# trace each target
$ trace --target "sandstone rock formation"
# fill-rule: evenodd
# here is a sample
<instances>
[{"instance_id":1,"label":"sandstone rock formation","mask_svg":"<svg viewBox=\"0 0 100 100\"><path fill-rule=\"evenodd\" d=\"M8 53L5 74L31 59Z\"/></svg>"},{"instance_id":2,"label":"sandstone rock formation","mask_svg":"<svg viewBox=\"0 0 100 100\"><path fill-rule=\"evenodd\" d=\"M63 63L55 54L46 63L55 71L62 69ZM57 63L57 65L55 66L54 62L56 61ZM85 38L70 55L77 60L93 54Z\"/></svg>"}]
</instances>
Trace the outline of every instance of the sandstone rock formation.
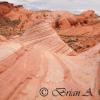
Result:
<instances>
[{"instance_id":1,"label":"sandstone rock formation","mask_svg":"<svg viewBox=\"0 0 100 100\"><path fill-rule=\"evenodd\" d=\"M16 6L12 4L6 2L2 2L1 4L0 2L0 7L1 11L0 9L2 15L12 20L20 20L21 22L20 24L16 26L16 28L22 30L26 30L33 25L33 24L42 19L48 19L54 22L53 23L54 28L57 28L59 30L65 30L70 28L71 27L76 27L89 25L93 25L99 22L100 22L99 18L98 17L95 12L96 11L91 10L85 11L78 15L73 14L67 11L49 11L45 10L41 11L43 10L37 11L31 11L24 8L22 8L24 7L20 5Z\"/></svg>"},{"instance_id":2,"label":"sandstone rock formation","mask_svg":"<svg viewBox=\"0 0 100 100\"><path fill-rule=\"evenodd\" d=\"M9 38L9 39L2 35L0 35L0 100L99 100L100 96L98 92L100 89L100 78L99 80L100 72L100 18L96 15L94 11L90 10L84 12L79 15L75 15L69 12L63 11L30 11L24 8L20 5L16 6L12 4L6 2L2 2L0 5L0 16L4 22L6 17L11 24L14 21L13 25L16 21L21 21L16 27L11 27L6 23L4 27L2 23L0 25L0 33L3 34L2 32L6 33L12 30L12 28L19 33L13 33ZM40 95L40 89L44 87L48 89L48 95L44 97ZM90 92L89 96L83 96L90 88L93 95L92 97ZM67 88L60 91L61 95L56 90L56 88ZM76 95L78 96L70 96L70 93L64 94L68 91L73 91L72 95ZM80 96L74 91L79 91L78 93ZM18 34L21 32L22 34ZM45 91L42 92L45 93Z\"/></svg>"},{"instance_id":3,"label":"sandstone rock formation","mask_svg":"<svg viewBox=\"0 0 100 100\"><path fill-rule=\"evenodd\" d=\"M0 15L4 15L10 12L12 8L10 8L14 5L9 4L6 2L0 2Z\"/></svg>"},{"instance_id":4,"label":"sandstone rock formation","mask_svg":"<svg viewBox=\"0 0 100 100\"><path fill-rule=\"evenodd\" d=\"M0 36L0 42L3 42L7 40L6 37L5 37L1 35Z\"/></svg>"},{"instance_id":5,"label":"sandstone rock formation","mask_svg":"<svg viewBox=\"0 0 100 100\"><path fill-rule=\"evenodd\" d=\"M86 11L85 11L80 14L80 15L85 17L86 18L96 17L97 16L95 12L96 11L90 10Z\"/></svg>"},{"instance_id":6,"label":"sandstone rock formation","mask_svg":"<svg viewBox=\"0 0 100 100\"><path fill-rule=\"evenodd\" d=\"M100 73L99 66L100 68L100 44L99 44L87 51L80 54L78 54L66 44L61 40L56 32L51 26L50 22L48 21L40 21L34 25L21 36L16 39L3 43L0 46L0 100L52 100L81 100L99 100L100 98L100 97L97 92L99 85L99 81L98 83L99 78L98 73ZM66 88L67 90L71 90L75 91L77 90L81 91L81 92L80 96L60 96L56 91L56 97L52 95L52 91L56 89L57 88ZM39 92L42 87L46 87L49 91L49 92L48 96L44 97L39 94ZM92 96L83 96L90 87L94 95Z\"/></svg>"},{"instance_id":7,"label":"sandstone rock formation","mask_svg":"<svg viewBox=\"0 0 100 100\"><path fill-rule=\"evenodd\" d=\"M22 5L14 6L14 4L6 2L0 2L0 15L4 15L8 13L10 13L11 10L15 8L19 8L23 6Z\"/></svg>"}]
</instances>

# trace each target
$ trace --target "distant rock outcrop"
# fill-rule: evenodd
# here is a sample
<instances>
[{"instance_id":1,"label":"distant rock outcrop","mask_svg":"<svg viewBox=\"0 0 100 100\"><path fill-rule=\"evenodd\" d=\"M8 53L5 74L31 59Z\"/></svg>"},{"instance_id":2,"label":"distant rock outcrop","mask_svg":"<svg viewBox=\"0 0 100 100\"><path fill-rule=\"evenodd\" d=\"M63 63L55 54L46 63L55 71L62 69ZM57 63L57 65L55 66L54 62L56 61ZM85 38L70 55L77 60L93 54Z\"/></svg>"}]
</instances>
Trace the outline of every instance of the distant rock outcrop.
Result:
<instances>
[{"instance_id":1,"label":"distant rock outcrop","mask_svg":"<svg viewBox=\"0 0 100 100\"><path fill-rule=\"evenodd\" d=\"M90 10L86 10L88 11L83 11L80 15L86 18L92 18L93 16L93 18L97 16L95 12L96 11Z\"/></svg>"},{"instance_id":2,"label":"distant rock outcrop","mask_svg":"<svg viewBox=\"0 0 100 100\"><path fill-rule=\"evenodd\" d=\"M15 8L19 8L24 6L20 5L14 6L14 4L6 2L0 2L0 15L4 15L8 13L10 13L11 10Z\"/></svg>"}]
</instances>

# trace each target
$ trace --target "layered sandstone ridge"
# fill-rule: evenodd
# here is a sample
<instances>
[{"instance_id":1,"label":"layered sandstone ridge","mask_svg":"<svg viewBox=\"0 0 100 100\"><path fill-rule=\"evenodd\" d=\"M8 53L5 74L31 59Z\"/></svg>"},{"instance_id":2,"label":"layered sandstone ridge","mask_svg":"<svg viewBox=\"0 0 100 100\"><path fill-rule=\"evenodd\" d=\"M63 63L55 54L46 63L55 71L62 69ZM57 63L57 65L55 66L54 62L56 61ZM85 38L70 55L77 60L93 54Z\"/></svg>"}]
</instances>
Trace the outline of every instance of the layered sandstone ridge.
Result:
<instances>
[{"instance_id":1,"label":"layered sandstone ridge","mask_svg":"<svg viewBox=\"0 0 100 100\"><path fill-rule=\"evenodd\" d=\"M79 54L75 53L73 49L72 49L66 44L61 40L56 32L52 27L51 22L47 20L48 21L39 21L39 22L35 24L20 37L13 39L7 41L0 44L0 100L52 100L56 98L53 96L51 91L55 89L56 88L65 88L69 90L71 89L73 90L77 90L81 91L81 95L83 95L88 88L91 88L94 95L95 96L87 96L89 97L79 96L74 97L66 96L57 96L56 99L59 100L88 100L99 100L100 98L97 93L96 91L98 90L99 86L99 76L98 76L100 72L99 68L100 66L100 43L89 50L81 54ZM49 92L48 96L44 97L42 97L39 93L40 88L41 88L44 87L48 88Z\"/></svg>"},{"instance_id":2,"label":"layered sandstone ridge","mask_svg":"<svg viewBox=\"0 0 100 100\"><path fill-rule=\"evenodd\" d=\"M98 91L100 88L100 44L100 18L96 15L94 11L90 10L84 12L79 15L76 15L66 11L30 11L26 9L21 6L17 6L10 4L6 2L2 2L0 5L0 44L0 100L100 100L100 95L99 97ZM56 97L52 95L52 91L57 88L65 88L70 91L70 90L75 91L80 91L80 96L67 96L63 93L61 97L58 92L54 91ZM46 87L49 91L48 95L45 97L41 96L39 91L42 87ZM83 96L90 87L93 95L94 96Z\"/></svg>"}]
</instances>

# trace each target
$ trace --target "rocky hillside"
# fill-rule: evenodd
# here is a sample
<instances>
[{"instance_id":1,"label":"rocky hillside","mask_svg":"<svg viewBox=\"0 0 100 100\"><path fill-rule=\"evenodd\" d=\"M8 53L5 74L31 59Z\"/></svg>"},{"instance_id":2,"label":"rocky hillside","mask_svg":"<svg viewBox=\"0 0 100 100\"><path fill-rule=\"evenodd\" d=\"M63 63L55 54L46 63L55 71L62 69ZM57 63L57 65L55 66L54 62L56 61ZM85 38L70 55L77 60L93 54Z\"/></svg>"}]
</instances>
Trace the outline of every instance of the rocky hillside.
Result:
<instances>
[{"instance_id":1,"label":"rocky hillside","mask_svg":"<svg viewBox=\"0 0 100 100\"><path fill-rule=\"evenodd\" d=\"M94 24L98 23L99 19L95 13L94 11L90 10L83 12L79 15L76 15L71 13L67 11L50 11L46 10L40 11L30 11L24 8L22 7L24 6L18 5L16 6L12 4L5 2L1 2L0 5L0 15L5 16L5 17L10 19L13 20L19 20L21 21L17 27L18 28L25 30L26 30L39 20L44 19L50 19L48 20L52 21L53 27L59 30L65 30L73 26L81 26Z\"/></svg>"},{"instance_id":2,"label":"rocky hillside","mask_svg":"<svg viewBox=\"0 0 100 100\"><path fill-rule=\"evenodd\" d=\"M7 36L5 37L9 38L16 35L20 36L21 35L27 30L31 27L35 25L37 23L42 20L48 20L51 24L54 29L55 29L62 39L64 41L69 44L72 48L78 52L81 52L93 46L99 42L100 42L100 17L97 15L96 15L95 11L91 10L85 11L78 15L73 14L67 11L50 11L46 10L38 11L32 11L25 9L22 5L18 5L16 6L13 4L12 4L5 2L1 2L0 5L0 35ZM84 43L85 42L87 43Z\"/></svg>"},{"instance_id":3,"label":"rocky hillside","mask_svg":"<svg viewBox=\"0 0 100 100\"><path fill-rule=\"evenodd\" d=\"M20 6L14 6L14 5L7 2L0 2L0 35L2 35L7 37L11 37L13 35L19 34L22 32L16 27L20 24L21 20L17 18L13 20L13 19L6 16L6 15L12 11L12 9L16 9L22 7Z\"/></svg>"}]
</instances>

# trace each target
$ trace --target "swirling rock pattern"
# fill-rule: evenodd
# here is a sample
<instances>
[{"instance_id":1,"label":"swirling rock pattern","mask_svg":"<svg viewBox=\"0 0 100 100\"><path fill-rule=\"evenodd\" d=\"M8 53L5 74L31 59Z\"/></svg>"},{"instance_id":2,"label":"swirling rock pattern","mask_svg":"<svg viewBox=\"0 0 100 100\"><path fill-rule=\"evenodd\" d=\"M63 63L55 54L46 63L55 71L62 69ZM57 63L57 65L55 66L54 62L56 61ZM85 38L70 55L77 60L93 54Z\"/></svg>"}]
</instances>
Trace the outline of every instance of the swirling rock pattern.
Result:
<instances>
[{"instance_id":1,"label":"swirling rock pattern","mask_svg":"<svg viewBox=\"0 0 100 100\"><path fill-rule=\"evenodd\" d=\"M16 39L7 41L0 44L0 100L81 100L99 100L100 96L98 96L96 91L99 87L100 86L99 82L100 66L100 44L99 44L87 51L80 54L78 54L60 39L56 32L51 26L52 25L48 22L43 21L34 25L20 37ZM82 93L90 87L95 95L91 97L91 96L86 97L82 96L71 97L69 96L58 96L56 97L52 96L49 92L49 95L45 97L42 97L39 93L40 88L44 87L47 87L50 93L53 89L62 87L63 88L75 90L80 90L81 92Z\"/></svg>"}]
</instances>

